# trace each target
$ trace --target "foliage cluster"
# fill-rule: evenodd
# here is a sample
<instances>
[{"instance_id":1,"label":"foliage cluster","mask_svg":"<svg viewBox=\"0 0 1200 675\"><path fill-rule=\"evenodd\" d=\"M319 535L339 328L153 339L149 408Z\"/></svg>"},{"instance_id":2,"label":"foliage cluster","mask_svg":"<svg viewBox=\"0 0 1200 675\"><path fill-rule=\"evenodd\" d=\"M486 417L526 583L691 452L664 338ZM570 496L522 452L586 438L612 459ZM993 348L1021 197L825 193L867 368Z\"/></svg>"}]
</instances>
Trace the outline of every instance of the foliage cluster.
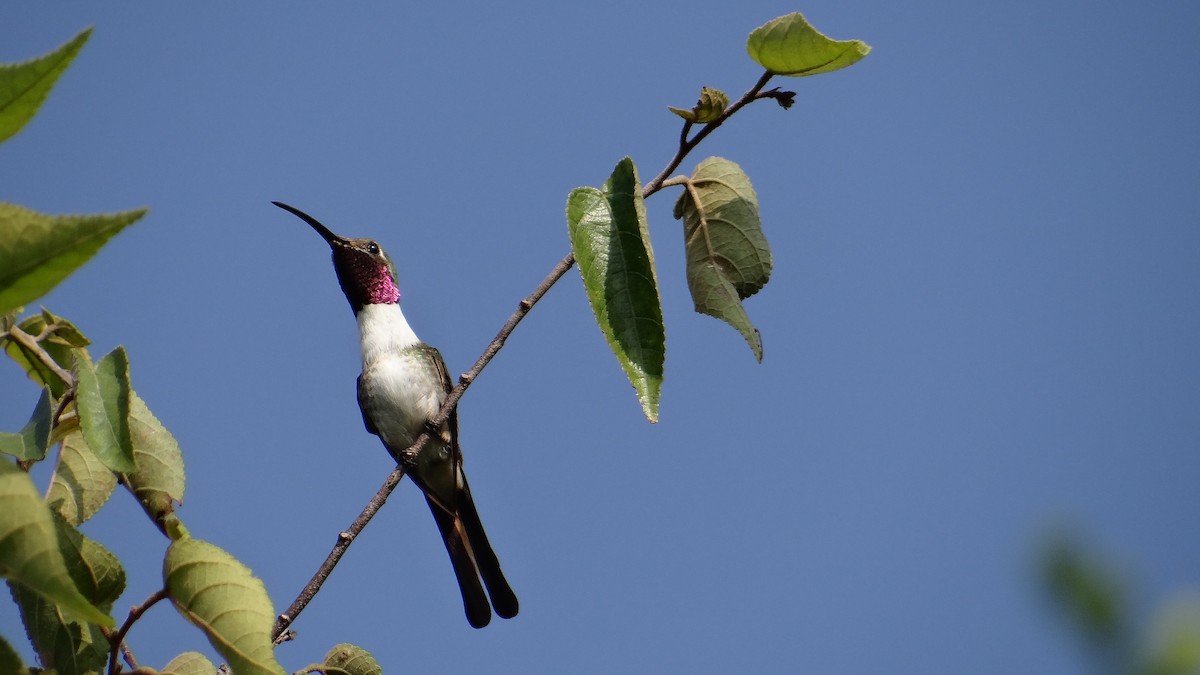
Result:
<instances>
[{"instance_id":1,"label":"foliage cluster","mask_svg":"<svg viewBox=\"0 0 1200 675\"><path fill-rule=\"evenodd\" d=\"M18 608L40 667L26 666L8 639L0 635L0 673L117 673L127 664L138 673L212 674L217 668L200 652L184 652L158 671L140 665L124 641L132 626L155 604L166 599L204 635L230 668L240 675L284 672L273 651L290 616L278 619L261 581L245 566L217 546L191 536L175 511L184 496L186 474L180 446L132 387L128 353L119 346L95 360L87 336L69 320L44 309L22 318L23 306L42 297L118 233L147 213L144 208L106 215L54 216L0 201L0 345L39 389L28 424L18 432L0 434L0 515L0 571ZM665 352L664 330L644 199L666 186L682 187L673 214L683 222L688 284L698 310L726 321L741 333L760 361L762 344L741 303L768 282L773 263L759 217L758 200L746 174L733 161L715 157L702 160L690 176L668 177L699 142L749 102L771 98L787 109L795 94L763 88L774 75L800 76L827 72L854 64L870 50L863 42L828 40L797 13L781 17L753 31L746 45L751 58L766 70L755 85L733 104L722 91L705 87L695 107L669 109L684 120L678 153L660 175L643 187L632 159L622 159L603 186L576 188L568 198L569 265L577 260L597 322L632 383L648 419L656 420ZM125 588L125 571L115 555L79 529L108 502L119 486L131 494L166 540L161 588L132 609L120 626L111 614ZM49 54L23 63L0 66L0 143L19 132L35 114L57 80L86 43L90 28ZM339 644L306 671L365 674L382 672L372 656L354 645ZM31 466L49 459L54 466L47 489L39 490L30 476Z\"/></svg>"}]
</instances>

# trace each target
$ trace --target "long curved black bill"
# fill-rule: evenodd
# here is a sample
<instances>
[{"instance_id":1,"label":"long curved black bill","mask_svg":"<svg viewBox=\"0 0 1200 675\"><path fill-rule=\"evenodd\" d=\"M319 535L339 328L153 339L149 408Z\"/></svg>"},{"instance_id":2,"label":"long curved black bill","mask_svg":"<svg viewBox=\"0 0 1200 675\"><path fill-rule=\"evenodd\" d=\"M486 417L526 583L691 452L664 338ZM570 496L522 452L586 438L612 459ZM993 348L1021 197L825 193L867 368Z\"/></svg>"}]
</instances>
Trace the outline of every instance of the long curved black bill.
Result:
<instances>
[{"instance_id":1,"label":"long curved black bill","mask_svg":"<svg viewBox=\"0 0 1200 675\"><path fill-rule=\"evenodd\" d=\"M344 238L335 234L314 218L300 210L285 203L277 201L271 201L272 204L293 214L305 221L323 237L330 244L346 242Z\"/></svg>"}]
</instances>

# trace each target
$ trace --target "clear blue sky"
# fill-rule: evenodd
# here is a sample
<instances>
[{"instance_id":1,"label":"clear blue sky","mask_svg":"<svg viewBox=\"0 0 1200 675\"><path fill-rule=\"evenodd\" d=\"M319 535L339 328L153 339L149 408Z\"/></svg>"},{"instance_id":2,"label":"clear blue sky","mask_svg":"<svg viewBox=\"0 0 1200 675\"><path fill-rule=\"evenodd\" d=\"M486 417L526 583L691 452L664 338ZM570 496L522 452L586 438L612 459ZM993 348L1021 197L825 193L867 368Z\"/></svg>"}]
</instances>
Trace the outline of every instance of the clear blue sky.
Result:
<instances>
[{"instance_id":1,"label":"clear blue sky","mask_svg":"<svg viewBox=\"0 0 1200 675\"><path fill-rule=\"evenodd\" d=\"M353 389L359 366L353 317L338 289L323 241L269 200L290 201L345 235L377 237L397 261L407 317L458 373L468 368L516 305L567 250L564 203L571 187L599 183L625 154L648 179L670 158L680 125L664 106L690 106L702 84L741 94L759 75L743 48L750 29L795 9L832 37L866 39L876 51L851 70L777 83L799 92L793 110L757 103L704 143L685 169L711 153L737 160L754 180L777 267L769 285L746 305L766 344L761 366L730 327L690 311L670 190L648 202L669 338L661 423L649 426L594 324L575 270L552 290L463 399L462 447L483 519L523 605L519 618L469 629L434 524L412 484L402 485L295 626L301 637L277 652L289 671L307 665L340 640L364 645L392 672L657 673L801 672L1084 673L1089 662L1036 590L1037 538L1059 522L1074 526L1133 581L1139 618L1200 579L1200 172L1198 7L1187 3L1039 2L616 2L585 4L227 3L220 8L150 3L7 3L0 11L0 61L17 61L50 51L89 24L96 32L32 124L0 148L0 198L51 213L152 210L43 302L78 323L101 354L121 343L129 349L135 387L183 446L189 475L183 522L252 566L282 610L392 468L382 446L362 429ZM86 529L128 564L127 608L157 589L164 542L123 492ZM153 667L207 642L167 606L157 606L128 636L139 658ZM8 362L0 367L0 427L13 430L25 422L38 392ZM0 634L19 635L15 608L0 601Z\"/></svg>"}]
</instances>

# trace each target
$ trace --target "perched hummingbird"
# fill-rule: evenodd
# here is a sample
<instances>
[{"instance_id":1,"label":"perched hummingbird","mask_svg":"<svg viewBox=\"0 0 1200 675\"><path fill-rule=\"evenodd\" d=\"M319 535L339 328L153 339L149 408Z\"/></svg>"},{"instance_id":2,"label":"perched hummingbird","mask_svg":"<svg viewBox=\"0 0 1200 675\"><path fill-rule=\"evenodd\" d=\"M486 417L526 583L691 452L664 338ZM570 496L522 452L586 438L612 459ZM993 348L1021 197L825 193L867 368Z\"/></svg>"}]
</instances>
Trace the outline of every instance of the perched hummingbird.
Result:
<instances>
[{"instance_id":1,"label":"perched hummingbird","mask_svg":"<svg viewBox=\"0 0 1200 675\"><path fill-rule=\"evenodd\" d=\"M276 201L275 205L303 219L328 242L339 283L357 319L363 368L357 383L358 402L367 431L379 437L395 461L426 429L433 435L408 473L424 494L442 536L458 582L467 618L472 627L482 628L491 621L488 596L498 616L509 619L518 613L518 600L506 580L481 523L463 470L458 438L456 410L438 430L430 425L453 386L441 353L418 339L402 312L394 265L375 240L337 236L315 219L292 206Z\"/></svg>"}]
</instances>

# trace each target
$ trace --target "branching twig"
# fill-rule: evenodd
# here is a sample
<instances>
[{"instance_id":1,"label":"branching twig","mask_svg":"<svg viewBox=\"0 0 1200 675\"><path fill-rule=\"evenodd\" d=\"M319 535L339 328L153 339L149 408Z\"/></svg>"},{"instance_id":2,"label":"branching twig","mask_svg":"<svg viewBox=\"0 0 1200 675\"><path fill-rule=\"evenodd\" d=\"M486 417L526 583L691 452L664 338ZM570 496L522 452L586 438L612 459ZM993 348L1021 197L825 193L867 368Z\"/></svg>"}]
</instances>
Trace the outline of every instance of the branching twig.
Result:
<instances>
[{"instance_id":1,"label":"branching twig","mask_svg":"<svg viewBox=\"0 0 1200 675\"><path fill-rule=\"evenodd\" d=\"M10 338L24 347L56 375L70 386L74 381L73 376L56 363L50 355L42 349L36 339L16 326L12 326L7 333Z\"/></svg>"},{"instance_id":2,"label":"branching twig","mask_svg":"<svg viewBox=\"0 0 1200 675\"><path fill-rule=\"evenodd\" d=\"M272 632L272 640L277 645L289 639L286 631L319 590L356 537L379 510L403 477L405 470L412 468L418 455L431 438L426 430L406 449L400 453L401 465L391 473L348 530L339 533L337 542L317 571L285 612L278 617ZM574 254L570 252L565 255L531 294L522 300L470 370L460 376L458 384L449 393L438 413L426 426L436 429L443 425L467 389L503 346L516 327L549 290L575 263ZM749 91L727 108L721 116L706 125L689 140L688 135L693 123L685 122L676 154L664 169L643 188L643 198L648 197L661 189L670 174L704 138L745 105L760 98L773 98L780 100L791 92L761 91L773 74L768 70Z\"/></svg>"},{"instance_id":3,"label":"branching twig","mask_svg":"<svg viewBox=\"0 0 1200 675\"><path fill-rule=\"evenodd\" d=\"M679 147L674 157L662 171L643 188L643 198L648 197L662 188L662 183L682 162L685 157L705 138L725 121L747 104L759 98L778 97L773 93L760 96L760 92L774 74L770 71L765 71L756 84L734 103L727 107L723 113L715 120L704 125L691 139L687 139L687 133L690 127L690 122L686 123L680 139Z\"/></svg>"},{"instance_id":4,"label":"branching twig","mask_svg":"<svg viewBox=\"0 0 1200 675\"><path fill-rule=\"evenodd\" d=\"M153 593L140 605L132 607L128 616L118 631L112 635L105 634L110 643L108 670L109 675L117 675L117 652L122 652L126 661L131 668L136 670L138 666L133 654L124 644L124 639L134 623L151 607L158 602L168 597L165 587Z\"/></svg>"}]
</instances>

